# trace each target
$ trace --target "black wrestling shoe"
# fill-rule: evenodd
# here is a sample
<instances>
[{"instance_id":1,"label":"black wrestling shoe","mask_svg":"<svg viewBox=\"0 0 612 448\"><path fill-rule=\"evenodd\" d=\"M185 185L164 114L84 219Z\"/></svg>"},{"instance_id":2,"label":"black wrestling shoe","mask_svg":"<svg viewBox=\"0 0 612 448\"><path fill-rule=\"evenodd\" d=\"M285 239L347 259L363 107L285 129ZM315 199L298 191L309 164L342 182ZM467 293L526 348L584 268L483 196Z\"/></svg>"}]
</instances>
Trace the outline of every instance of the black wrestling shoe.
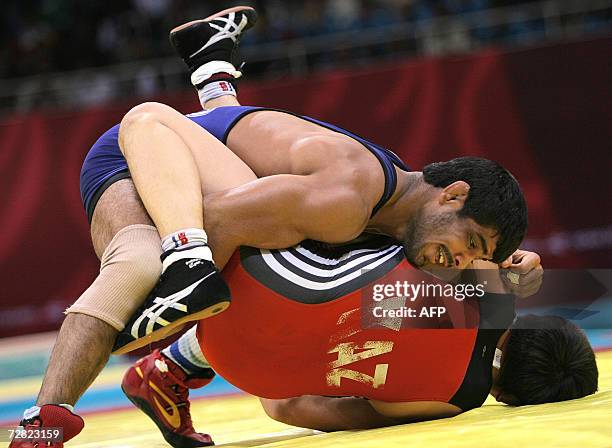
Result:
<instances>
[{"instance_id":1,"label":"black wrestling shoe","mask_svg":"<svg viewBox=\"0 0 612 448\"><path fill-rule=\"evenodd\" d=\"M256 11L251 7L239 6L224 10L207 18L189 22L170 30L170 42L177 52L187 65L192 73L205 64L212 62L223 62L231 64L234 68L239 66L241 62L238 50L241 34L253 26L257 19ZM236 78L241 75L236 69L234 73L230 73Z\"/></svg>"},{"instance_id":2,"label":"black wrestling shoe","mask_svg":"<svg viewBox=\"0 0 612 448\"><path fill-rule=\"evenodd\" d=\"M200 320L222 312L229 306L231 298L229 288L212 262L201 258L189 258L173 261L161 276L156 286L117 337L113 350L113 354L124 354L176 333L188 322ZM167 257L174 252L163 254Z\"/></svg>"}]
</instances>

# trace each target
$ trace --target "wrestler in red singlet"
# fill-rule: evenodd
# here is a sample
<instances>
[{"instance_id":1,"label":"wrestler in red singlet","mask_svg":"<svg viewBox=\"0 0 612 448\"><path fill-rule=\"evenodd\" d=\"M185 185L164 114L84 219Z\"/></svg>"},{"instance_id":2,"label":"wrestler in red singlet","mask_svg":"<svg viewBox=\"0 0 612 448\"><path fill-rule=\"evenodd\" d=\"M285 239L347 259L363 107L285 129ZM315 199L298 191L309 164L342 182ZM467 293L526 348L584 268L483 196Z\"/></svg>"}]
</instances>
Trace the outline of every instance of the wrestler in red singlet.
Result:
<instances>
[{"instance_id":1,"label":"wrestler in red singlet","mask_svg":"<svg viewBox=\"0 0 612 448\"><path fill-rule=\"evenodd\" d=\"M514 317L514 301L509 296L486 294L483 298L460 301L448 298L406 303L414 308L444 306L447 312L438 319L428 316L425 329L418 329L425 319L375 319L372 314L371 285L394 282L399 279L419 282L425 277L406 261L401 246L375 238L369 245L360 243L359 249L346 248L343 254L335 259L324 258L306 243L290 249L270 251L241 247L224 270L224 276L231 288L234 299L229 310L199 323L198 337L205 356L215 371L240 389L260 397L278 399L303 395L356 396L389 402L434 401L448 402L466 410L480 406L488 395L491 385L491 366L496 344L504 329L510 326Z\"/></svg>"}]
</instances>

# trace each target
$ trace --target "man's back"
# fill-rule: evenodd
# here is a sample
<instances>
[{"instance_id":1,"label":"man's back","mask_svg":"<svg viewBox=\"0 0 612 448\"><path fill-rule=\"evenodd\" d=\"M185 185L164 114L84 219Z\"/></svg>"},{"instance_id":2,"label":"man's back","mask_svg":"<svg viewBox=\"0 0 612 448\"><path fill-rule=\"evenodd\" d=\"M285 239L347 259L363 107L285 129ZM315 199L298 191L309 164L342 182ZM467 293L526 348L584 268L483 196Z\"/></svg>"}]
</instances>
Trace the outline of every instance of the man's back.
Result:
<instances>
[{"instance_id":1,"label":"man's back","mask_svg":"<svg viewBox=\"0 0 612 448\"><path fill-rule=\"evenodd\" d=\"M415 308L444 306L447 310L446 316L405 319L376 318L372 307L385 302L372 302L372 284L392 284L398 279L419 282L425 277L405 260L400 246L388 244L376 247L354 249L335 259L320 257L316 249L299 246L288 250L270 251L244 248L232 258L223 273L232 290L234 301L227 311L202 323L199 328L199 338L205 356L216 371L239 388L260 397L283 398L302 395L359 396L388 402L431 401L450 402L465 410L480 405L489 392L492 351L502 330L488 333L479 331L479 301L432 298L422 303L416 302Z\"/></svg>"}]
</instances>

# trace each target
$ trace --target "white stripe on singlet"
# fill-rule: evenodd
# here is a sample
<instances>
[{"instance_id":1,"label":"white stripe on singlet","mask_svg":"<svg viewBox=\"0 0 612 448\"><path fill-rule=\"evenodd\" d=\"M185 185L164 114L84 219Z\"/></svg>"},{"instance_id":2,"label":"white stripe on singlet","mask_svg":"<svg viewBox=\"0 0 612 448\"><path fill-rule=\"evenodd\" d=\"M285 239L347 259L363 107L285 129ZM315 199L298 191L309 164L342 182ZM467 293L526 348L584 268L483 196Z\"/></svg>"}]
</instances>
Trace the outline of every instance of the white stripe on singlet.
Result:
<instances>
[{"instance_id":1,"label":"white stripe on singlet","mask_svg":"<svg viewBox=\"0 0 612 448\"><path fill-rule=\"evenodd\" d=\"M285 279L303 288L314 290L327 290L335 288L348 282L379 266L394 257L398 252L402 250L402 246L391 246L381 250L377 250L374 255L376 258L369 263L354 271L343 275L339 275L349 269L342 265L339 269L323 270L317 268L309 265L293 256L287 257L287 251L277 251L284 252L281 256L295 268L294 272L279 262L269 250L261 250L262 258L269 268ZM300 271L316 275L317 270L326 274L320 277L322 281L314 281L304 277L299 274ZM353 267L364 261L364 259L371 260L372 256L362 257L356 259ZM331 260L337 263L344 260ZM345 258L351 258L351 253Z\"/></svg>"},{"instance_id":2,"label":"white stripe on singlet","mask_svg":"<svg viewBox=\"0 0 612 448\"><path fill-rule=\"evenodd\" d=\"M276 252L294 266L304 272L321 277L323 279L337 276L366 261L376 259L390 252L397 253L397 246L391 246L383 250L378 249L374 250L360 250L352 251L338 260L325 260L332 263L327 264L330 266L349 259L350 261L335 269L321 269L298 258L288 250L283 250ZM367 269L366 265L361 269ZM371 253L363 254L367 251Z\"/></svg>"}]
</instances>

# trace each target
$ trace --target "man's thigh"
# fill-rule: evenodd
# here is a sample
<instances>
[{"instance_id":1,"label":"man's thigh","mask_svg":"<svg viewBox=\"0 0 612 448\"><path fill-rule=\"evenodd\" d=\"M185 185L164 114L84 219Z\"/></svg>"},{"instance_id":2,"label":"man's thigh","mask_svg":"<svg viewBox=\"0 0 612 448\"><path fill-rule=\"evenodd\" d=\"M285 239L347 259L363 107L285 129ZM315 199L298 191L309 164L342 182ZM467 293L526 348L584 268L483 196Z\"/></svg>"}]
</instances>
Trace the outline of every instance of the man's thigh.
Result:
<instances>
[{"instance_id":1,"label":"man's thigh","mask_svg":"<svg viewBox=\"0 0 612 448\"><path fill-rule=\"evenodd\" d=\"M192 153L200 175L201 185L203 195L231 189L240 186L258 178L250 167L225 145L203 129L189 122L191 126L185 133L187 139L194 143L189 146L194 149Z\"/></svg>"},{"instance_id":2,"label":"man's thigh","mask_svg":"<svg viewBox=\"0 0 612 448\"><path fill-rule=\"evenodd\" d=\"M97 204L93 213L91 225L91 237L95 252L100 260L105 250L113 238L121 229L133 225L141 224L154 226L154 225L147 213L131 179L120 180L111 185L101 196Z\"/></svg>"},{"instance_id":3,"label":"man's thigh","mask_svg":"<svg viewBox=\"0 0 612 448\"><path fill-rule=\"evenodd\" d=\"M127 178L114 183L103 193L98 202L93 213L91 227L91 236L94 249L100 260L104 252L117 233L128 226L137 225L146 225L155 226L148 215L144 206L131 179ZM225 158L218 152L219 160L229 162L225 165L216 166L224 176L218 175L205 182L202 189L208 193L237 187L257 178L246 165L232 154L233 158ZM209 244L213 250L215 262L218 268L222 269L236 249L235 245L229 244L224 236L223 229L212 229L206 228L209 238ZM216 165L210 164L209 169L214 169ZM226 151L230 151L224 147Z\"/></svg>"},{"instance_id":4,"label":"man's thigh","mask_svg":"<svg viewBox=\"0 0 612 448\"><path fill-rule=\"evenodd\" d=\"M145 299L158 280L161 270L161 246L158 233L148 216L137 194L131 179L122 179L109 186L102 194L95 207L92 218L91 231L92 242L96 253L101 262L100 272L92 284L83 293L72 306L67 309L67 313L85 314L103 321L120 332L132 315Z\"/></svg>"},{"instance_id":5,"label":"man's thigh","mask_svg":"<svg viewBox=\"0 0 612 448\"><path fill-rule=\"evenodd\" d=\"M218 139L201 126L170 107L159 103L145 103L133 109L124 118L128 123L141 117L146 117L169 128L176 133L190 150L199 173L201 184L202 194L204 195L234 188L256 179L257 177L247 164ZM129 130L126 134L120 133L119 141L128 137ZM171 153L173 148L165 148ZM122 130L124 125L122 121Z\"/></svg>"}]
</instances>

